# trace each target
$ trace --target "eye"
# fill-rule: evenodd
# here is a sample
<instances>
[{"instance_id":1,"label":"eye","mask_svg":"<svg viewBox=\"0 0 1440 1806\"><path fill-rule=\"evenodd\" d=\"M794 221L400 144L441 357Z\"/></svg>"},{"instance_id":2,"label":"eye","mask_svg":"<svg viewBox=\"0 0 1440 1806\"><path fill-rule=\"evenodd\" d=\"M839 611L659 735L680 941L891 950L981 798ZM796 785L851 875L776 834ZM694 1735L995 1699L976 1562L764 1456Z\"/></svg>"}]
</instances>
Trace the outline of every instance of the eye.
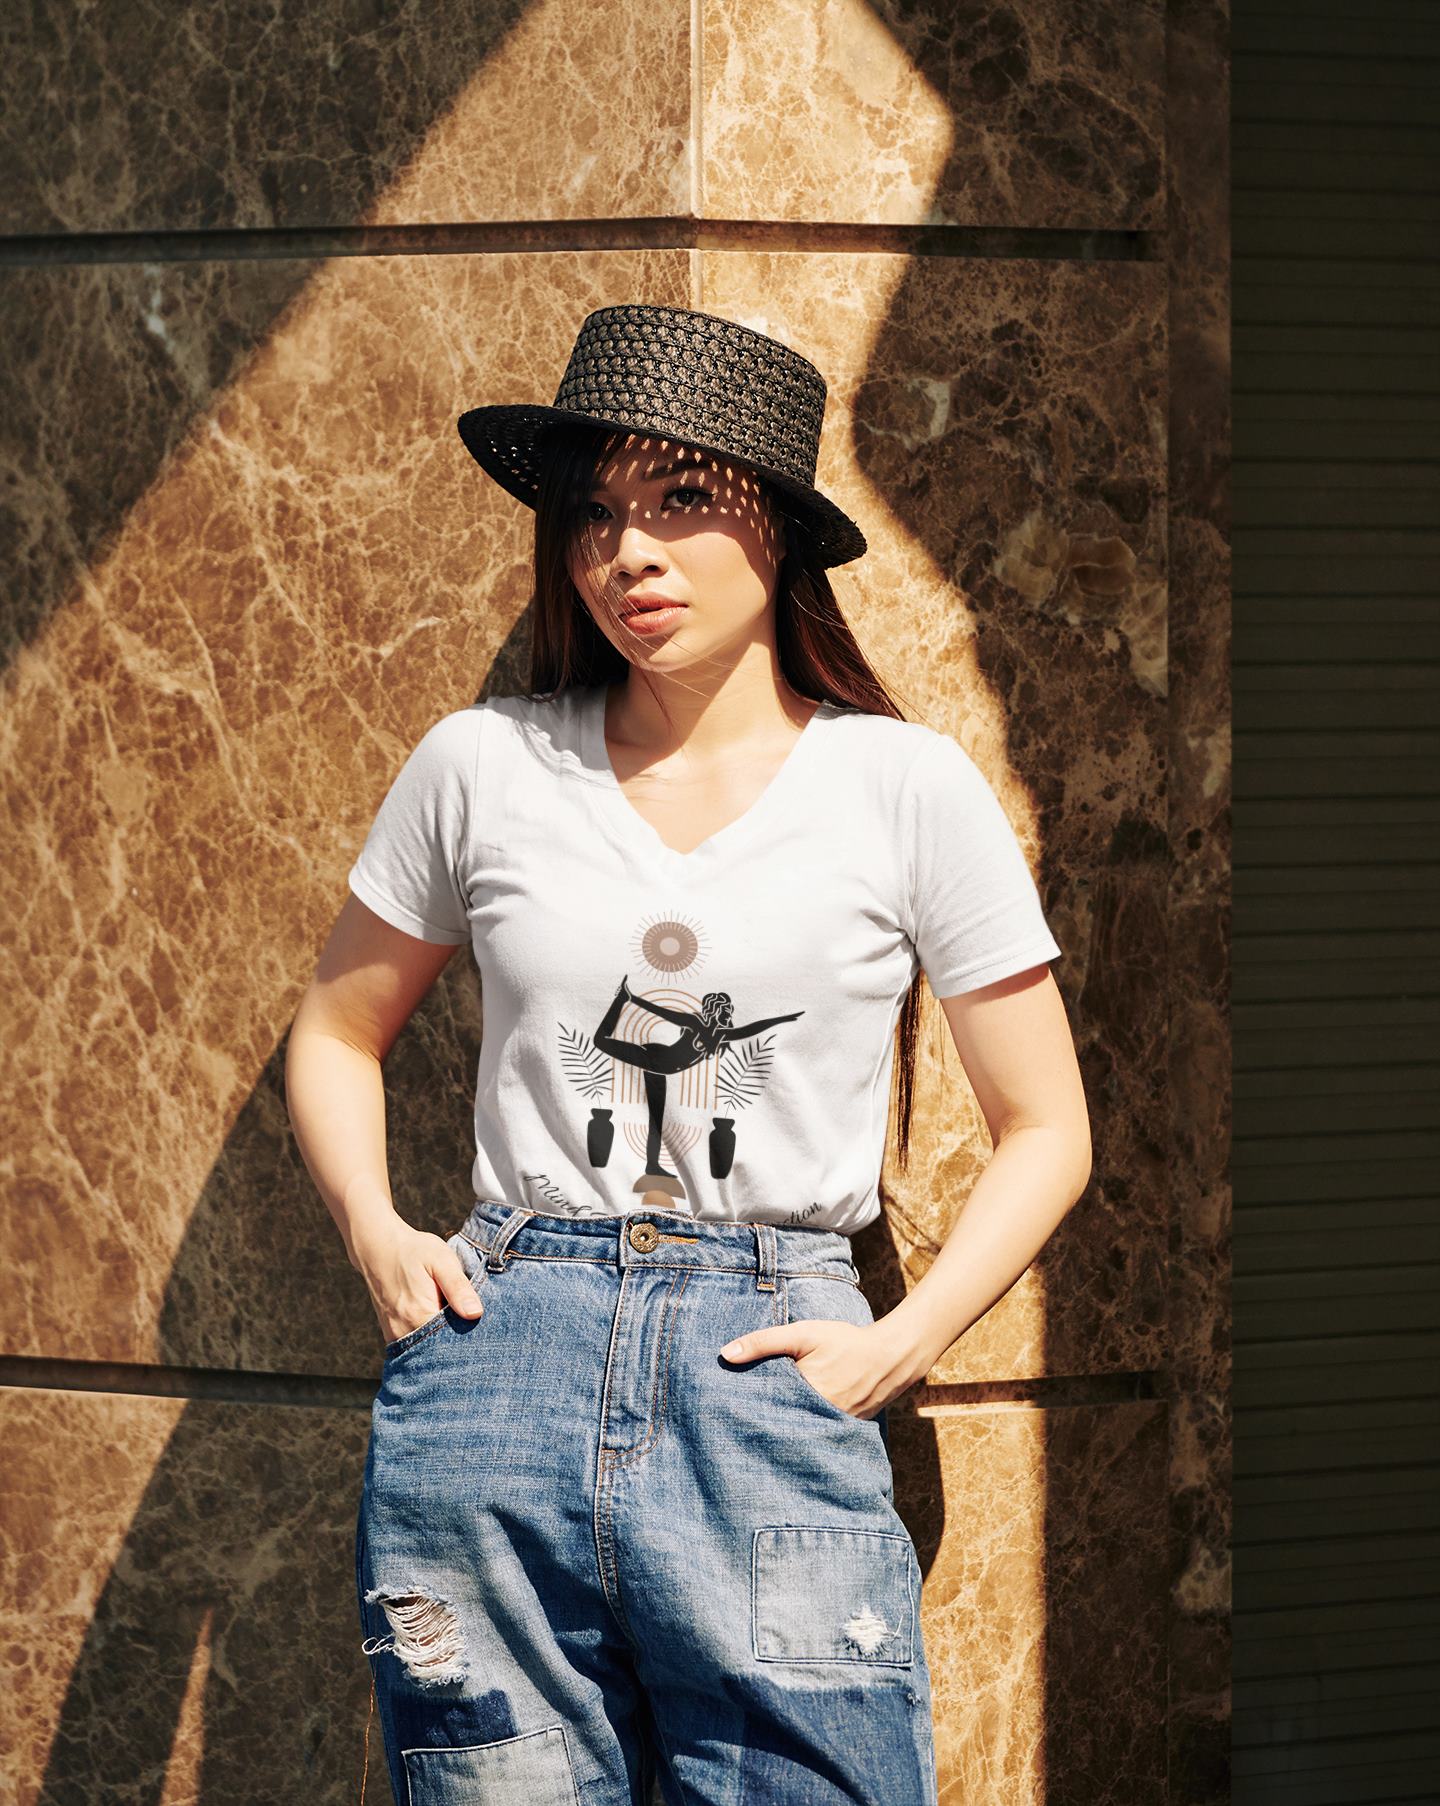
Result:
<instances>
[{"instance_id":1,"label":"eye","mask_svg":"<svg viewBox=\"0 0 1440 1806\"><path fill-rule=\"evenodd\" d=\"M674 497L686 498L679 505L682 511L689 511L696 506L713 501L713 493L705 488L693 485L678 485L665 492L664 500L668 502ZM598 517L590 510L599 510L601 516L609 516L603 504L592 500L586 504L582 511L590 521L595 522Z\"/></svg>"}]
</instances>

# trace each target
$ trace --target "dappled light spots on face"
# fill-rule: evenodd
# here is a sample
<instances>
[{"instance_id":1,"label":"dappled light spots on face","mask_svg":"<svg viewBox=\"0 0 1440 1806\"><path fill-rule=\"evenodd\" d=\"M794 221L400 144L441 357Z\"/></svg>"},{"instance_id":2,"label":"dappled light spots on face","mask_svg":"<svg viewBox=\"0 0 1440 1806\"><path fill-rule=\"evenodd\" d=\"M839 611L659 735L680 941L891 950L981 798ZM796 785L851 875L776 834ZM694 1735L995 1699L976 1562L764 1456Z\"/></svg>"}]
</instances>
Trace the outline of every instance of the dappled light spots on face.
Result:
<instances>
[{"instance_id":1,"label":"dappled light spots on face","mask_svg":"<svg viewBox=\"0 0 1440 1806\"><path fill-rule=\"evenodd\" d=\"M603 447L589 493L578 509L579 563L593 594L598 592L617 560L643 555L643 548L630 548L626 538L651 539L661 548L680 548L700 535L729 536L760 569L773 573L783 558L783 523L759 475L729 455L707 451L659 436L633 433L612 437Z\"/></svg>"},{"instance_id":2,"label":"dappled light spots on face","mask_svg":"<svg viewBox=\"0 0 1440 1806\"><path fill-rule=\"evenodd\" d=\"M576 596L604 635L629 661L661 659L672 665L705 658L756 628L773 598L786 551L786 520L782 499L756 470L729 454L683 443L660 434L615 430L602 440L591 470L571 498L572 520L567 561ZM645 604L675 603L658 621Z\"/></svg>"}]
</instances>

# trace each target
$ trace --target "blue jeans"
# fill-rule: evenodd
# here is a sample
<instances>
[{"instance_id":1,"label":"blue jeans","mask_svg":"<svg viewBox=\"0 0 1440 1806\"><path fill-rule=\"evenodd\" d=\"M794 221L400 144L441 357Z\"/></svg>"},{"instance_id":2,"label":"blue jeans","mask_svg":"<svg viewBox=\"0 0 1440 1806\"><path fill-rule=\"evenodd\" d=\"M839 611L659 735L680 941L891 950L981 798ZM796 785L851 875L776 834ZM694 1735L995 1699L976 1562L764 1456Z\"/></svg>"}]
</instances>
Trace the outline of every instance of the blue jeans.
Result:
<instances>
[{"instance_id":1,"label":"blue jeans","mask_svg":"<svg viewBox=\"0 0 1440 1806\"><path fill-rule=\"evenodd\" d=\"M862 1419L825 1398L788 1354L732 1364L718 1350L736 1335L803 1318L873 1322L845 1236L831 1231L697 1220L648 1207L618 1217L570 1219L482 1199L450 1240L485 1304L478 1320L444 1309L385 1348L355 1534L357 1600L396 1801L409 1806L773 1806L936 1806L930 1679L921 1637L919 1559L894 1502L886 1418Z\"/></svg>"}]
</instances>

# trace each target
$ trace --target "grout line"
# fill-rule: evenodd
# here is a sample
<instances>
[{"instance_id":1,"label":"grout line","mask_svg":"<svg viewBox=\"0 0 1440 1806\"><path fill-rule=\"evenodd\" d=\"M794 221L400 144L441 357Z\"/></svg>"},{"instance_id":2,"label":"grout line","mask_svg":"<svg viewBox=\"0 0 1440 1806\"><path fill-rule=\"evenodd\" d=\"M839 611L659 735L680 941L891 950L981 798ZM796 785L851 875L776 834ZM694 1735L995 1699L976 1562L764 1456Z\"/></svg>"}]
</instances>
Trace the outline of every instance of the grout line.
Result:
<instances>
[{"instance_id":1,"label":"grout line","mask_svg":"<svg viewBox=\"0 0 1440 1806\"><path fill-rule=\"evenodd\" d=\"M689 204L692 215L699 221L705 214L703 127L704 123L703 53L704 37L703 0L690 0L690 65ZM692 263L692 291L697 297L692 305L699 308L703 305L701 299L698 248Z\"/></svg>"},{"instance_id":2,"label":"grout line","mask_svg":"<svg viewBox=\"0 0 1440 1806\"><path fill-rule=\"evenodd\" d=\"M320 1407L330 1409L370 1409L379 1385L378 1357L375 1377L303 1374L249 1370L82 1361L45 1357L0 1356L0 1388L100 1393L114 1395L219 1402Z\"/></svg>"},{"instance_id":3,"label":"grout line","mask_svg":"<svg viewBox=\"0 0 1440 1806\"><path fill-rule=\"evenodd\" d=\"M0 1387L200 1401L370 1410L379 1386L379 1366L374 1377L306 1374L234 1369L81 1361L47 1357L0 1356ZM920 1416L945 1415L965 1409L1097 1407L1163 1398L1162 1376L1152 1369L1090 1375L1045 1376L918 1385L895 1401L897 1407L913 1407Z\"/></svg>"},{"instance_id":4,"label":"grout line","mask_svg":"<svg viewBox=\"0 0 1440 1806\"><path fill-rule=\"evenodd\" d=\"M1008 1408L1048 1409L1115 1405L1164 1399L1163 1376L1155 1369L1086 1375L1062 1375L928 1384L922 1383L913 1390L915 1412L923 1416L947 1415L964 1410ZM904 1395L895 1402L899 1405L912 1395Z\"/></svg>"},{"instance_id":5,"label":"grout line","mask_svg":"<svg viewBox=\"0 0 1440 1806\"><path fill-rule=\"evenodd\" d=\"M121 263L151 264L267 260L309 261L346 256L507 254L644 249L895 255L1072 262L1165 264L1164 235L1161 231L993 227L703 219L674 216L610 220L507 222L380 227L353 226L19 235L0 238L0 265L19 267Z\"/></svg>"}]
</instances>

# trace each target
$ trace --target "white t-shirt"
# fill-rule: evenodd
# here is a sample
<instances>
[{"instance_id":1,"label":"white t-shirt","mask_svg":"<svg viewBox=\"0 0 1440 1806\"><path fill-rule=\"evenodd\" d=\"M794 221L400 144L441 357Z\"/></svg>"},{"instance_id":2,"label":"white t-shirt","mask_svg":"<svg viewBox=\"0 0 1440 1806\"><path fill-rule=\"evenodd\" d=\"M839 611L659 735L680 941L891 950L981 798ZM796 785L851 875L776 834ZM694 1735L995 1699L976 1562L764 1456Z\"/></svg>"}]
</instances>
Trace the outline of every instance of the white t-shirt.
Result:
<instances>
[{"instance_id":1,"label":"white t-shirt","mask_svg":"<svg viewBox=\"0 0 1440 1806\"><path fill-rule=\"evenodd\" d=\"M877 1218L897 1018L912 976L922 966L935 996L948 997L1060 957L1023 854L998 798L956 741L923 725L821 704L762 795L746 812L685 855L670 849L619 788L603 738L604 685L542 694L492 698L444 716L424 734L387 793L347 881L360 900L394 927L428 942L472 945L481 977L484 1021L475 1103L474 1195L557 1215L610 1216L641 1209L645 1192L696 1218L811 1226L852 1234Z\"/></svg>"}]
</instances>

